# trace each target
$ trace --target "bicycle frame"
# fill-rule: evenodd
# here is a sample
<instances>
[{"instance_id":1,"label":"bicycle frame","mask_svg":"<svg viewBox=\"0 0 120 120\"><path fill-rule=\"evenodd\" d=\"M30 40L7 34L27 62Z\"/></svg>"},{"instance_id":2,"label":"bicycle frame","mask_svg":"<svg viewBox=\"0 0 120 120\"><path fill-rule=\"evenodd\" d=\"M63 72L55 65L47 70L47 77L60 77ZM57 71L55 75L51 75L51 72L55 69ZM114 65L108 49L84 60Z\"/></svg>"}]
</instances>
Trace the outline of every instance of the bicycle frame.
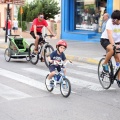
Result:
<instances>
[{"instance_id":1,"label":"bicycle frame","mask_svg":"<svg viewBox=\"0 0 120 120\"><path fill-rule=\"evenodd\" d=\"M48 36L52 36L50 35L45 35L43 39L43 41L37 42L39 43L37 44L41 46L41 48L38 54L39 54L43 51L44 53L44 50L45 46L49 44L50 43L45 41L47 40L45 38ZM39 38L39 40L40 40L40 39ZM41 45L41 44L42 44L43 45Z\"/></svg>"},{"instance_id":2,"label":"bicycle frame","mask_svg":"<svg viewBox=\"0 0 120 120\"><path fill-rule=\"evenodd\" d=\"M120 71L120 65L119 67L115 74L114 75L114 80L115 80L117 76L119 71Z\"/></svg>"},{"instance_id":3,"label":"bicycle frame","mask_svg":"<svg viewBox=\"0 0 120 120\"><path fill-rule=\"evenodd\" d=\"M118 74L118 73L120 70L120 65L119 67L115 73L114 73L112 61L110 59L109 61L111 72L110 76L112 80L112 84L115 79L116 81L116 78Z\"/></svg>"}]
</instances>

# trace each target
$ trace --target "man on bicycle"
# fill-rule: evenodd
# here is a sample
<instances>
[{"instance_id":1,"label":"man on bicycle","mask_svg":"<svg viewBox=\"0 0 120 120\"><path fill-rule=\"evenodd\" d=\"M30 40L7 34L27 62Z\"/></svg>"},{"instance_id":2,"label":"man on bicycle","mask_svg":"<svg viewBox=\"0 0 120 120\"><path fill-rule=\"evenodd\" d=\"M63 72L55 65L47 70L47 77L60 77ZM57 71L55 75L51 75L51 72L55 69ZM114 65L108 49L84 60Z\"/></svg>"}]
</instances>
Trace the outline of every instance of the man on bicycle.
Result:
<instances>
[{"instance_id":1,"label":"man on bicycle","mask_svg":"<svg viewBox=\"0 0 120 120\"><path fill-rule=\"evenodd\" d=\"M109 72L109 69L107 64L110 59L114 53L114 49L112 48L116 47L116 49L120 48L120 12L119 10L115 10L112 14L111 17L107 22L105 31L102 33L101 40L100 39L101 44L103 47L107 52L105 60L103 64L103 71L107 73ZM116 62L120 62L120 54L116 54L114 55L115 59ZM120 71L118 74L118 81L120 84Z\"/></svg>"},{"instance_id":2,"label":"man on bicycle","mask_svg":"<svg viewBox=\"0 0 120 120\"><path fill-rule=\"evenodd\" d=\"M30 33L35 40L35 46L34 53L38 53L38 44L40 37L41 39L42 41L42 28L45 26L52 35L55 36L55 35L52 31L48 25L48 24L44 18L44 17L43 13L39 13L37 18L34 19L30 30Z\"/></svg>"}]
</instances>

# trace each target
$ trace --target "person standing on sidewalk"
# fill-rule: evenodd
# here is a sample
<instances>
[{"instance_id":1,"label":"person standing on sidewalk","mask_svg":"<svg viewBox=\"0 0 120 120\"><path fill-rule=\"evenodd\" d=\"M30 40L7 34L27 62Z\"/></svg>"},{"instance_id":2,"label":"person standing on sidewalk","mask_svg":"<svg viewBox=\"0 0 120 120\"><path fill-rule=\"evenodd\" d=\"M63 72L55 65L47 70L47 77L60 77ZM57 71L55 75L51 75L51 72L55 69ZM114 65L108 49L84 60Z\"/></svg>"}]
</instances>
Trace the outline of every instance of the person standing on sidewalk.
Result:
<instances>
[{"instance_id":1,"label":"person standing on sidewalk","mask_svg":"<svg viewBox=\"0 0 120 120\"><path fill-rule=\"evenodd\" d=\"M111 17L107 22L105 30L102 34L100 42L101 42L101 44L106 51L107 51L104 63L103 64L103 71L107 73L109 72L108 64L107 64L110 59L114 53L114 50L113 49L115 45L116 49L120 48L120 12L119 10L115 10L112 14ZM120 62L120 53L116 54L114 56L116 62ZM118 83L120 83L120 72L119 70L118 77Z\"/></svg>"},{"instance_id":2,"label":"person standing on sidewalk","mask_svg":"<svg viewBox=\"0 0 120 120\"><path fill-rule=\"evenodd\" d=\"M12 29L14 30L14 34L17 34L18 26L18 21L14 18L12 25L13 26Z\"/></svg>"},{"instance_id":3,"label":"person standing on sidewalk","mask_svg":"<svg viewBox=\"0 0 120 120\"><path fill-rule=\"evenodd\" d=\"M47 21L44 19L44 14L43 13L39 13L37 18L34 19L32 25L31 30L30 28L30 33L35 40L35 46L34 53L38 53L38 44L40 37L42 41L42 28L45 26L52 35L55 36L55 35L52 31L48 25Z\"/></svg>"},{"instance_id":4,"label":"person standing on sidewalk","mask_svg":"<svg viewBox=\"0 0 120 120\"><path fill-rule=\"evenodd\" d=\"M107 13L106 12L103 16L103 20L102 27L102 33L103 33L106 27L106 24L109 18L109 14Z\"/></svg>"},{"instance_id":5,"label":"person standing on sidewalk","mask_svg":"<svg viewBox=\"0 0 120 120\"><path fill-rule=\"evenodd\" d=\"M10 18L8 18L8 34L6 35L11 35L11 26L12 26ZM6 20L5 22L5 29L6 27Z\"/></svg>"}]
</instances>

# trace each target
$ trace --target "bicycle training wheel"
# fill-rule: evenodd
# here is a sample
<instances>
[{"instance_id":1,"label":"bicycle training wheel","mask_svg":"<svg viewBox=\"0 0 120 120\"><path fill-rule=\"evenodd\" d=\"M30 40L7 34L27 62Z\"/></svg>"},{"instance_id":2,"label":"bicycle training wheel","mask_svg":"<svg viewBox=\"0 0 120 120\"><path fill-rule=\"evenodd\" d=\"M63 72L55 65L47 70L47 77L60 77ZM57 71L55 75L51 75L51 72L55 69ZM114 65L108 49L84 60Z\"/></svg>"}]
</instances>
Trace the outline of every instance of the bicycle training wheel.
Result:
<instances>
[{"instance_id":1,"label":"bicycle training wheel","mask_svg":"<svg viewBox=\"0 0 120 120\"><path fill-rule=\"evenodd\" d=\"M110 73L107 73L103 72L103 68L102 65L105 59L106 58L102 58L99 62L98 67L98 75L99 81L101 85L104 89L109 89L111 85L111 81L110 74L111 72L110 65L108 62L109 72Z\"/></svg>"},{"instance_id":2,"label":"bicycle training wheel","mask_svg":"<svg viewBox=\"0 0 120 120\"><path fill-rule=\"evenodd\" d=\"M54 48L50 45L46 45L44 49L44 60L47 67L49 67L49 63L48 59L47 59L50 54L54 51Z\"/></svg>"},{"instance_id":3,"label":"bicycle training wheel","mask_svg":"<svg viewBox=\"0 0 120 120\"><path fill-rule=\"evenodd\" d=\"M46 76L45 83L45 85L48 91L51 92L53 91L54 87L54 85L49 84L48 86L47 83L47 78L49 74Z\"/></svg>"},{"instance_id":4,"label":"bicycle training wheel","mask_svg":"<svg viewBox=\"0 0 120 120\"><path fill-rule=\"evenodd\" d=\"M29 58L31 63L35 65L37 64L39 59L39 55L34 53L35 44L33 43L32 43L29 48Z\"/></svg>"},{"instance_id":5,"label":"bicycle training wheel","mask_svg":"<svg viewBox=\"0 0 120 120\"><path fill-rule=\"evenodd\" d=\"M4 56L6 61L9 62L11 58L11 56L10 49L8 47L5 51Z\"/></svg>"},{"instance_id":6,"label":"bicycle training wheel","mask_svg":"<svg viewBox=\"0 0 120 120\"><path fill-rule=\"evenodd\" d=\"M63 96L64 97L68 97L70 95L71 91L71 85L70 81L66 78L63 78L63 82L60 83L60 89L61 93Z\"/></svg>"}]
</instances>

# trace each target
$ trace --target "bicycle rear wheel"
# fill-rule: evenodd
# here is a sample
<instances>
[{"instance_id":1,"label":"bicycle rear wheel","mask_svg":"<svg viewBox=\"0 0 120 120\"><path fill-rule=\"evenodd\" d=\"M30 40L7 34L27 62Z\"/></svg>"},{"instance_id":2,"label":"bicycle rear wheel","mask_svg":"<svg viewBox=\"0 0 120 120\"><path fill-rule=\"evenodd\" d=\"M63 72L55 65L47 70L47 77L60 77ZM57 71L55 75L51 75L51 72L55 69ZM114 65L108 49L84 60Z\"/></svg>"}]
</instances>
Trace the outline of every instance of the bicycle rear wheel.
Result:
<instances>
[{"instance_id":1,"label":"bicycle rear wheel","mask_svg":"<svg viewBox=\"0 0 120 120\"><path fill-rule=\"evenodd\" d=\"M50 45L46 45L44 49L44 60L47 67L49 67L49 63L48 59L47 59L50 54L54 51L54 48Z\"/></svg>"},{"instance_id":2,"label":"bicycle rear wheel","mask_svg":"<svg viewBox=\"0 0 120 120\"><path fill-rule=\"evenodd\" d=\"M29 58L31 63L35 65L37 64L39 59L39 55L34 53L35 44L33 42L31 45L30 43L29 52Z\"/></svg>"},{"instance_id":3,"label":"bicycle rear wheel","mask_svg":"<svg viewBox=\"0 0 120 120\"><path fill-rule=\"evenodd\" d=\"M60 89L61 93L63 96L64 97L68 97L70 95L71 91L71 85L70 81L66 78L63 78L63 82L60 83Z\"/></svg>"},{"instance_id":4,"label":"bicycle rear wheel","mask_svg":"<svg viewBox=\"0 0 120 120\"><path fill-rule=\"evenodd\" d=\"M5 51L4 56L6 61L9 62L11 58L11 56L10 49L8 47Z\"/></svg>"},{"instance_id":5,"label":"bicycle rear wheel","mask_svg":"<svg viewBox=\"0 0 120 120\"><path fill-rule=\"evenodd\" d=\"M109 61L108 65L109 69L109 73L107 73L103 72L103 68L102 65L104 62L105 58L103 58L99 61L98 68L98 75L99 81L101 85L104 89L109 89L111 85L111 78L110 74L112 73L110 63L112 61Z\"/></svg>"}]
</instances>

